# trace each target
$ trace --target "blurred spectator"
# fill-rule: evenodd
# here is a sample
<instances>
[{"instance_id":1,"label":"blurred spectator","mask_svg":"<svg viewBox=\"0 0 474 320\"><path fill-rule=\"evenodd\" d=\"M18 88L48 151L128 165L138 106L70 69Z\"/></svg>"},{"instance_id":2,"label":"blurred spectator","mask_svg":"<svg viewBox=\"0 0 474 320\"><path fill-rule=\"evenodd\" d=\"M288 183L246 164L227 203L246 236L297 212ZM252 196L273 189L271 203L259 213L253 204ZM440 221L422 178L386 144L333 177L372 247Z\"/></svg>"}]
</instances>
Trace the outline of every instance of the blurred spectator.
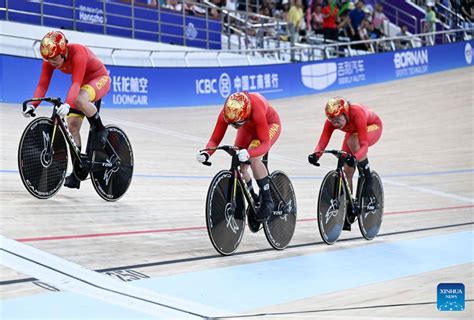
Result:
<instances>
[{"instance_id":1,"label":"blurred spectator","mask_svg":"<svg viewBox=\"0 0 474 320\"><path fill-rule=\"evenodd\" d=\"M287 0L282 0L281 5L276 7L275 17L282 21L287 21L288 14L289 8L289 1ZM287 41L288 39L288 30L286 26L282 26L282 27L279 31L279 33L285 34L281 36L281 40Z\"/></svg>"},{"instance_id":2,"label":"blurred spectator","mask_svg":"<svg viewBox=\"0 0 474 320\"><path fill-rule=\"evenodd\" d=\"M367 29L368 35L370 39L379 39L385 36L385 34L379 29L375 28L374 24L373 23L369 23Z\"/></svg>"},{"instance_id":3,"label":"blurred spectator","mask_svg":"<svg viewBox=\"0 0 474 320\"><path fill-rule=\"evenodd\" d=\"M337 18L338 14L338 8L335 0L331 0L322 10L323 18L323 31L325 39L328 39L336 41L338 40L338 31L336 23Z\"/></svg>"},{"instance_id":4,"label":"blurred spectator","mask_svg":"<svg viewBox=\"0 0 474 320\"><path fill-rule=\"evenodd\" d=\"M237 10L242 11L247 11L252 13L256 13L257 12L256 7L257 9L257 0L237 0Z\"/></svg>"},{"instance_id":5,"label":"blurred spectator","mask_svg":"<svg viewBox=\"0 0 474 320\"><path fill-rule=\"evenodd\" d=\"M451 18L450 12L452 8L450 0L436 0L436 12L437 12L439 16L439 20L443 23L447 24L449 27L451 24Z\"/></svg>"},{"instance_id":6,"label":"blurred spectator","mask_svg":"<svg viewBox=\"0 0 474 320\"><path fill-rule=\"evenodd\" d=\"M434 10L434 4L431 2L427 4L427 9L425 17L424 32L425 33L431 33L436 31L436 14ZM427 35L426 40L427 44L434 45L435 36L434 35Z\"/></svg>"},{"instance_id":7,"label":"blurred spectator","mask_svg":"<svg viewBox=\"0 0 474 320\"><path fill-rule=\"evenodd\" d=\"M225 8L230 10L233 11L237 10L237 1L235 0L229 0L227 1L226 2L226 6Z\"/></svg>"},{"instance_id":8,"label":"blurred spectator","mask_svg":"<svg viewBox=\"0 0 474 320\"><path fill-rule=\"evenodd\" d=\"M209 16L212 18L219 19L221 11L215 8L211 8L210 6L209 11ZM226 6L226 0L210 0L211 3L215 5L221 9Z\"/></svg>"},{"instance_id":9,"label":"blurred spectator","mask_svg":"<svg viewBox=\"0 0 474 320\"><path fill-rule=\"evenodd\" d=\"M359 25L358 30L358 40L370 40L368 31L369 21L365 19L363 19ZM359 45L358 44L357 48L363 50L372 51L370 43L363 43Z\"/></svg>"},{"instance_id":10,"label":"blurred spectator","mask_svg":"<svg viewBox=\"0 0 474 320\"><path fill-rule=\"evenodd\" d=\"M303 11L302 0L292 0L292 4L290 8L287 16L288 28L289 36L294 38L295 40L299 39L300 30L305 30L304 21L304 15Z\"/></svg>"},{"instance_id":11,"label":"blurred spectator","mask_svg":"<svg viewBox=\"0 0 474 320\"><path fill-rule=\"evenodd\" d=\"M350 38L352 42L353 41L356 40L356 34L353 28L352 27L351 21L349 15L349 11L344 11L340 16L340 21L338 25L339 35Z\"/></svg>"},{"instance_id":12,"label":"blurred spectator","mask_svg":"<svg viewBox=\"0 0 474 320\"><path fill-rule=\"evenodd\" d=\"M186 8L187 12L189 15L204 16L206 15L206 9L203 7L197 4L192 3L188 3Z\"/></svg>"},{"instance_id":13,"label":"blurred spectator","mask_svg":"<svg viewBox=\"0 0 474 320\"><path fill-rule=\"evenodd\" d=\"M359 26L364 18L365 18L365 12L363 11L364 5L364 1L360 0L356 3L356 8L352 10L349 15L351 20L352 26L354 30L358 30Z\"/></svg>"},{"instance_id":14,"label":"blurred spectator","mask_svg":"<svg viewBox=\"0 0 474 320\"><path fill-rule=\"evenodd\" d=\"M274 3L270 0L263 0L259 12L260 10L260 14L270 17L273 17L274 7Z\"/></svg>"},{"instance_id":15,"label":"blurred spectator","mask_svg":"<svg viewBox=\"0 0 474 320\"><path fill-rule=\"evenodd\" d=\"M307 9L303 12L305 12L305 18L307 30L312 30L312 24L313 14L315 11L316 6L319 5L322 7L320 8L324 7L320 4L322 4L322 0L308 0L309 2Z\"/></svg>"},{"instance_id":16,"label":"blurred spectator","mask_svg":"<svg viewBox=\"0 0 474 320\"><path fill-rule=\"evenodd\" d=\"M367 30L369 38L370 39L374 40L375 39L381 39L381 38L385 37L385 35L381 30L374 27L373 23L369 23ZM376 41L378 42L373 42L371 48L373 49L375 45L375 49L377 52L386 51L390 51L390 47L387 42L380 42Z\"/></svg>"},{"instance_id":17,"label":"blurred spectator","mask_svg":"<svg viewBox=\"0 0 474 320\"><path fill-rule=\"evenodd\" d=\"M399 51L400 50L406 49L410 47L410 40L407 39L409 38L403 39L397 39L396 42L396 47ZM396 34L397 37L409 37L407 25L402 25L399 33Z\"/></svg>"},{"instance_id":18,"label":"blurred spectator","mask_svg":"<svg viewBox=\"0 0 474 320\"><path fill-rule=\"evenodd\" d=\"M167 0L165 5L163 5L164 8L175 11L179 11L183 10L183 6L182 3L178 3L178 0Z\"/></svg>"},{"instance_id":19,"label":"blurred spectator","mask_svg":"<svg viewBox=\"0 0 474 320\"><path fill-rule=\"evenodd\" d=\"M321 5L317 4L314 8L314 10L311 15L310 22L310 28L315 32L313 33L322 34L323 32L323 24L324 18Z\"/></svg>"},{"instance_id":20,"label":"blurred spectator","mask_svg":"<svg viewBox=\"0 0 474 320\"><path fill-rule=\"evenodd\" d=\"M286 21L287 21L287 18L290 6L289 4L289 0L282 0L281 5L281 9L280 13L281 17L281 20Z\"/></svg>"},{"instance_id":21,"label":"blurred spectator","mask_svg":"<svg viewBox=\"0 0 474 320\"><path fill-rule=\"evenodd\" d=\"M474 1L472 0L462 0L461 3L461 12L462 16L466 19L468 23L467 24L465 27L469 27L472 26L472 22L474 22Z\"/></svg>"},{"instance_id":22,"label":"blurred spectator","mask_svg":"<svg viewBox=\"0 0 474 320\"><path fill-rule=\"evenodd\" d=\"M365 19L370 23L372 22L372 14L373 8L366 5L363 9L364 13L365 13L364 18Z\"/></svg>"},{"instance_id":23,"label":"blurred spectator","mask_svg":"<svg viewBox=\"0 0 474 320\"><path fill-rule=\"evenodd\" d=\"M380 30L383 31L384 31L383 26L384 21L388 21L389 20L386 16L383 11L383 6L379 3L377 4L376 5L373 14L372 22L375 28Z\"/></svg>"}]
</instances>

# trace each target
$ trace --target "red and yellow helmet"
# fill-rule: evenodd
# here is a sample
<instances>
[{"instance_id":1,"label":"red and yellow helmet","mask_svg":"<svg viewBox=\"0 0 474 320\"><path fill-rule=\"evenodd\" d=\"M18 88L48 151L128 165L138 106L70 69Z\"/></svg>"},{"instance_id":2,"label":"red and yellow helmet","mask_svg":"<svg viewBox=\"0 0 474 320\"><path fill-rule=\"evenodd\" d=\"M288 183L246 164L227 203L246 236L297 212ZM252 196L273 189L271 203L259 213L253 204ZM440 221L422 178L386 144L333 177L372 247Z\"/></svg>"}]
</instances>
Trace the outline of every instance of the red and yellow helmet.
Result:
<instances>
[{"instance_id":1,"label":"red and yellow helmet","mask_svg":"<svg viewBox=\"0 0 474 320\"><path fill-rule=\"evenodd\" d=\"M67 41L66 37L62 32L58 31L51 31L46 34L41 41L40 48L41 55L44 60L52 59L59 55L65 55L67 50Z\"/></svg>"},{"instance_id":2,"label":"red and yellow helmet","mask_svg":"<svg viewBox=\"0 0 474 320\"><path fill-rule=\"evenodd\" d=\"M223 110L224 120L235 128L239 128L241 126L247 121L250 116L251 112L251 102L249 96L247 92L236 92L231 95L226 99Z\"/></svg>"},{"instance_id":3,"label":"red and yellow helmet","mask_svg":"<svg viewBox=\"0 0 474 320\"><path fill-rule=\"evenodd\" d=\"M330 99L329 100L325 107L325 112L327 117L331 119L337 117L342 114L346 115L347 118L349 115L349 102L345 99L341 97L334 97Z\"/></svg>"}]
</instances>

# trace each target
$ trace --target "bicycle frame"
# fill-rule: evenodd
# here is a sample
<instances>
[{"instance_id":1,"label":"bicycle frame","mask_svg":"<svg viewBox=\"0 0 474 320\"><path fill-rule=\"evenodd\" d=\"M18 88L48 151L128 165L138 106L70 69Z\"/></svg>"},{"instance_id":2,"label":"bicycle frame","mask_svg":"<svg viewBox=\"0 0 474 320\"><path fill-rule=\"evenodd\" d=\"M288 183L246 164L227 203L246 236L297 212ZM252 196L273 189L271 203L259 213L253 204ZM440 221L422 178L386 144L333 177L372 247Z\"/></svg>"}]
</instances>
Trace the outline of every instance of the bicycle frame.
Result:
<instances>
[{"instance_id":1,"label":"bicycle frame","mask_svg":"<svg viewBox=\"0 0 474 320\"><path fill-rule=\"evenodd\" d=\"M74 165L74 160L78 161L81 168L84 168L88 174L94 165L99 165L103 167L112 167L113 165L112 161L102 162L97 162L93 160L92 154L87 147L85 155L81 154L81 151L76 144L65 119L57 115L56 110L62 103L61 98L57 97L46 97L44 98L33 98L23 102L23 110L25 110L26 106L29 102L40 102L45 101L51 103L53 106L53 112L51 118L53 122L53 130L51 140L48 145L48 151L51 152L53 147L58 128L62 132L69 147L72 151L71 154L74 159L71 160ZM109 156L114 156L116 157L115 161L120 161L120 158L114 149L110 147L110 142L107 140L108 152Z\"/></svg>"},{"instance_id":2,"label":"bicycle frame","mask_svg":"<svg viewBox=\"0 0 474 320\"><path fill-rule=\"evenodd\" d=\"M341 194L341 188L344 188L351 207L352 212L355 216L356 212L356 207L355 205L357 200L354 196L354 194L350 189L348 180L345 172L343 168L345 160L342 157L342 155L349 155L346 152L337 150L326 150L322 153L328 153L332 154L339 159L337 164L336 171L339 177L338 181L335 187L335 194ZM361 176L359 173L359 181L363 178ZM359 183L358 184L357 188L359 188Z\"/></svg>"},{"instance_id":3,"label":"bicycle frame","mask_svg":"<svg viewBox=\"0 0 474 320\"><path fill-rule=\"evenodd\" d=\"M258 213L257 212L255 207L255 203L251 195L247 185L244 180L243 176L240 170L241 161L239 161L237 151L240 150L238 147L230 146L221 146L213 148L207 148L200 151L222 150L226 151L230 155L232 156L231 167L229 170L231 171L234 179L232 184L231 197L231 204L233 209L237 208L236 207L236 203L237 183L240 185L244 193L246 200L254 214ZM273 189L276 193L280 201L283 201L283 197L280 192L276 187L271 179L269 179L269 183L272 185ZM267 168L268 160L268 154L264 154L262 161ZM210 166L211 164L210 162L206 162L203 164Z\"/></svg>"},{"instance_id":4,"label":"bicycle frame","mask_svg":"<svg viewBox=\"0 0 474 320\"><path fill-rule=\"evenodd\" d=\"M65 119L60 117L56 113L57 107L61 106L61 98L33 98L23 102L23 108L26 108L27 103L39 101L40 102L45 101L51 103L53 106L53 112L51 118L54 126L53 129L51 140L49 147L52 149L57 131L58 125L60 130L63 134L69 146L73 151L73 155L82 162L80 158L80 151L72 136L71 132L69 130Z\"/></svg>"}]
</instances>

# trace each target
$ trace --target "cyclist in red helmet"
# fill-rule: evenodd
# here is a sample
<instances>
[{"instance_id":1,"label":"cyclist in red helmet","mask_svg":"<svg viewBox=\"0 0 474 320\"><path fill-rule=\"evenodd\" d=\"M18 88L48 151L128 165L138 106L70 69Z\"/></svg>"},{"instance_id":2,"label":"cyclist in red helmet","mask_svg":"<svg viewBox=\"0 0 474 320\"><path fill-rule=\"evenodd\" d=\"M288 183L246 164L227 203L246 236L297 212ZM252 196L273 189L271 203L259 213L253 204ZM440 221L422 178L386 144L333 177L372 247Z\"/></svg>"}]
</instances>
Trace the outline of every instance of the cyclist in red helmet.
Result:
<instances>
[{"instance_id":1,"label":"cyclist in red helmet","mask_svg":"<svg viewBox=\"0 0 474 320\"><path fill-rule=\"evenodd\" d=\"M100 149L106 144L107 132L102 122L97 109L93 103L104 97L110 89L110 79L104 64L86 46L79 44L69 44L64 34L59 31L51 31L44 36L40 45L40 50L43 61L42 69L39 82L33 96L39 98L46 95L54 70L59 69L62 73L72 74L72 82L65 101L57 110L57 114L62 117L69 115L67 118L68 126L78 147L81 148L80 130L84 116L87 117L91 126L94 139L91 148ZM65 186L79 189L80 182L73 173L65 179ZM23 112L25 117L31 117L39 103L30 104Z\"/></svg>"},{"instance_id":2,"label":"cyclist in red helmet","mask_svg":"<svg viewBox=\"0 0 474 320\"><path fill-rule=\"evenodd\" d=\"M270 191L267 168L262 161L262 157L267 153L279 137L281 130L281 124L279 116L275 110L263 96L258 93L236 92L229 96L226 100L223 108L219 114L215 128L209 141L206 148L210 148L218 146L224 136L228 126L230 125L238 130L234 145L242 149L238 153L239 160L242 162L241 167L241 171L254 199L259 199L253 190L252 185L251 177L248 171L249 165L244 163L250 161L251 169L259 187L262 198L262 202L257 213L257 221L264 221L272 214L273 204ZM203 163L207 161L213 152L199 152L196 157L198 162Z\"/></svg>"},{"instance_id":3,"label":"cyclist in red helmet","mask_svg":"<svg viewBox=\"0 0 474 320\"><path fill-rule=\"evenodd\" d=\"M326 119L323 130L318 143L313 153L308 156L308 161L314 165L318 164L319 159L326 147L334 130L338 129L345 132L345 135L342 146L342 150L352 154L357 161L365 177L366 181L364 185L363 196L368 196L372 195L372 175L371 177L369 162L367 157L368 147L373 145L378 141L381 136L383 127L381 119L371 110L361 104L351 103L340 96L329 99L325 107ZM344 166L344 170L347 176L352 191L352 179L355 169L355 162L353 157L348 157Z\"/></svg>"}]
</instances>

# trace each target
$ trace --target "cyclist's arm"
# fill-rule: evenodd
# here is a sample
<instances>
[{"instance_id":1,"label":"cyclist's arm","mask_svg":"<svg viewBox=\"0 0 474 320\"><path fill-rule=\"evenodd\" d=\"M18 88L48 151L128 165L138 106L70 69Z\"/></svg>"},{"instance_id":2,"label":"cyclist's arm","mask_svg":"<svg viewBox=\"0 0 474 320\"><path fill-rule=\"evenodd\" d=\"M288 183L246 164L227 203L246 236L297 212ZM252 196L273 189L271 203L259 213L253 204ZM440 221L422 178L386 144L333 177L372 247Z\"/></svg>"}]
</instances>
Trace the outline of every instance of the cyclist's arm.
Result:
<instances>
[{"instance_id":1,"label":"cyclist's arm","mask_svg":"<svg viewBox=\"0 0 474 320\"><path fill-rule=\"evenodd\" d=\"M318 143L315 148L314 152L317 153L325 150L325 149L329 142L335 127L327 120L326 119L323 130L319 139Z\"/></svg>"},{"instance_id":2,"label":"cyclist's arm","mask_svg":"<svg viewBox=\"0 0 474 320\"><path fill-rule=\"evenodd\" d=\"M256 157L261 156L267 153L271 146L269 138L269 129L266 116L266 110L263 108L254 108L253 114L252 116L254 124L255 122L255 127L257 138L261 143L255 148L248 150L250 157Z\"/></svg>"},{"instance_id":3,"label":"cyclist's arm","mask_svg":"<svg viewBox=\"0 0 474 320\"><path fill-rule=\"evenodd\" d=\"M216 147L219 145L223 138L227 129L228 125L224 120L223 111L221 110L218 117L215 128L208 143L207 142L206 148L211 148ZM211 155L216 151L212 150L207 152Z\"/></svg>"},{"instance_id":4,"label":"cyclist's arm","mask_svg":"<svg viewBox=\"0 0 474 320\"><path fill-rule=\"evenodd\" d=\"M357 129L359 144L360 147L358 151L354 153L355 158L359 161L365 158L367 154L368 150L367 124L366 118L362 116L358 117L355 117L355 125Z\"/></svg>"},{"instance_id":5,"label":"cyclist's arm","mask_svg":"<svg viewBox=\"0 0 474 320\"><path fill-rule=\"evenodd\" d=\"M41 73L39 81L33 96L35 98L43 98L45 95L49 87L54 69L54 67L47 62L43 61ZM32 102L32 105L36 107L41 103L39 102Z\"/></svg>"},{"instance_id":6,"label":"cyclist's arm","mask_svg":"<svg viewBox=\"0 0 474 320\"><path fill-rule=\"evenodd\" d=\"M72 83L68 92L67 96L66 101L69 105L73 106L76 99L77 99L85 74L88 56L87 58L87 50L82 47L76 47L74 56L72 61Z\"/></svg>"}]
</instances>

